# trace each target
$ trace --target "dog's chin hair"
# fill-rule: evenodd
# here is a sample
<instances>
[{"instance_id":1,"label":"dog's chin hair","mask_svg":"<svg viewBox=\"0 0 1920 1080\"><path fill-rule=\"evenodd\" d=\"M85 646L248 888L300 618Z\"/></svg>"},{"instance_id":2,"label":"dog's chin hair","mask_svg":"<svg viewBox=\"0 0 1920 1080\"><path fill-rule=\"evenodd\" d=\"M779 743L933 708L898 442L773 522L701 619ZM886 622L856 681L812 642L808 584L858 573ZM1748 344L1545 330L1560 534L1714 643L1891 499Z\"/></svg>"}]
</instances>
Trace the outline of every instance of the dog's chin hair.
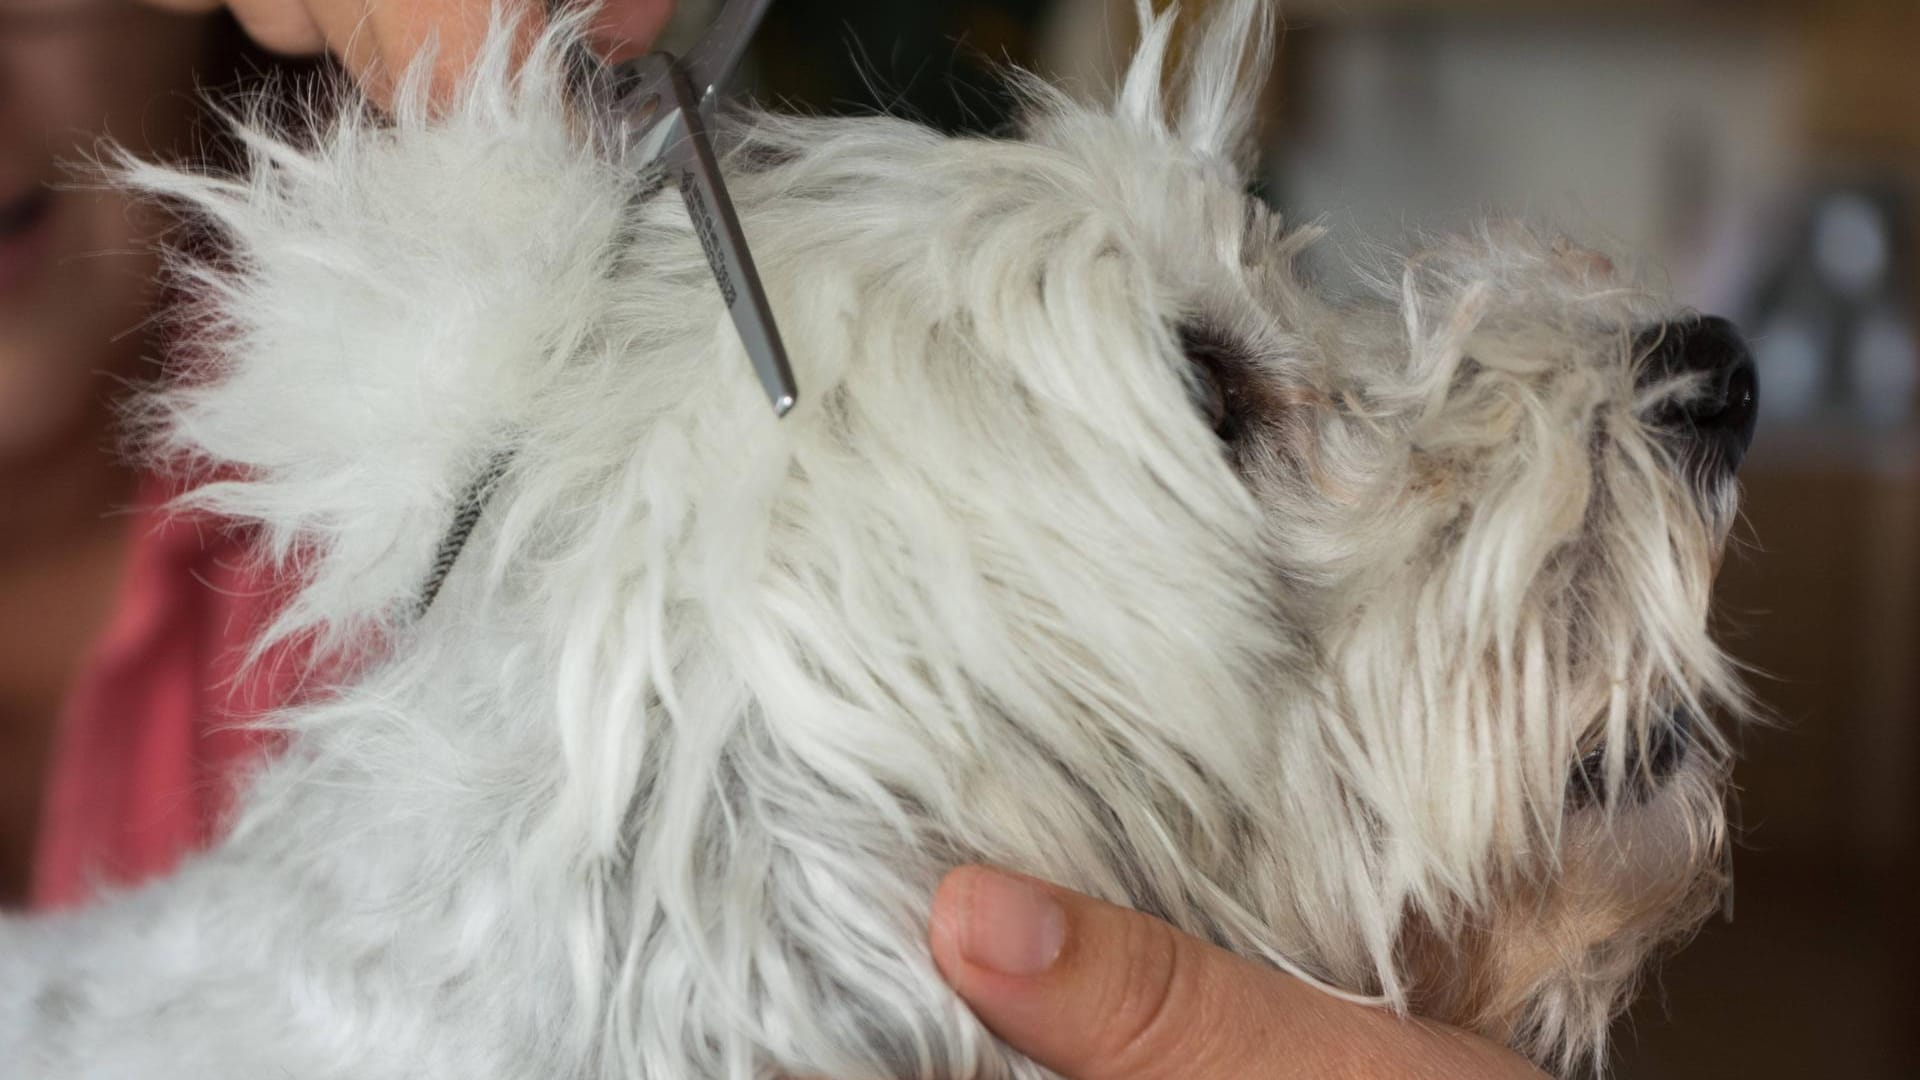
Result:
<instances>
[{"instance_id":1,"label":"dog's chin hair","mask_svg":"<svg viewBox=\"0 0 1920 1080\"><path fill-rule=\"evenodd\" d=\"M1410 990L1416 1011L1442 1015L1515 1046L1565 1072L1573 1072L1605 1046L1608 1023L1631 1001L1650 958L1680 946L1715 908L1725 888L1726 825L1721 809L1726 764L1704 757L1702 763L1677 776L1657 799L1571 825L1553 862L1517 872L1495 885L1495 902L1471 911L1455 909L1439 924L1427 912L1413 919L1403 943L1403 965L1428 977Z\"/></svg>"},{"instance_id":2,"label":"dog's chin hair","mask_svg":"<svg viewBox=\"0 0 1920 1080\"><path fill-rule=\"evenodd\" d=\"M926 905L946 867L988 860L1126 904L1351 995L1435 1011L1563 1066L1597 1054L1647 952L1691 927L1711 891L1721 830L1717 734L1653 800L1634 803L1626 754L1670 707L1739 707L1737 682L1705 631L1709 587L1733 512L1728 489L1704 498L1645 420L1631 331L1671 308L1632 286L1583 277L1537 237L1492 232L1431 245L1371 303L1331 303L1297 281L1290 260L1314 239L1247 201L1242 172L1272 16L1259 0L1229 0L1170 77L1174 16L1142 8L1143 45L1113 107L1092 109L1032 81L1023 141L953 141L898 120L723 119L731 186L795 362L803 403L785 422L769 415L679 202L641 195L567 106L566 62L587 15L560 18L516 69L511 31L495 29L465 90L433 108L416 70L388 122L363 109L303 137L243 124L251 168L226 180L126 162L131 181L216 225L232 250L221 263L182 263L203 365L148 405L152 454L208 475L188 505L259 525L264 551L301 582L268 639L306 638L346 674L337 693L275 717L291 748L252 780L230 840L168 882L107 908L20 985L26 1003L61 987L61 1022L22 1029L31 1058L155 1076L1045 1076L992 1038L945 988L924 947ZM1241 389L1268 410L1227 453L1198 416L1181 328L1202 321L1247 353ZM513 454L438 601L416 622L420 589L469 487ZM1568 810L1567 770L1597 740L1610 747L1603 808ZM1654 847L1677 861L1610 876L1608 860ZM0 996L0 1036L34 1008Z\"/></svg>"}]
</instances>

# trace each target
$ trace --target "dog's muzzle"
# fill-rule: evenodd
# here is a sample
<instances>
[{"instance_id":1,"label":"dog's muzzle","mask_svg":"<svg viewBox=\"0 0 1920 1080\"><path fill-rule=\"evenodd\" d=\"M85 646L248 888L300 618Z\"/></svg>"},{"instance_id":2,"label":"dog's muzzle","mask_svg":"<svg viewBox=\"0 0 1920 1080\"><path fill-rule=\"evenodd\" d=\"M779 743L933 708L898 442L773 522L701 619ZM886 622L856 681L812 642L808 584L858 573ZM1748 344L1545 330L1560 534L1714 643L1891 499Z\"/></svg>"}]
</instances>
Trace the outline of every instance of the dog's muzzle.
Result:
<instances>
[{"instance_id":1,"label":"dog's muzzle","mask_svg":"<svg viewBox=\"0 0 1920 1080\"><path fill-rule=\"evenodd\" d=\"M1724 318L1706 316L1663 324L1641 332L1639 344L1648 357L1640 377L1642 385L1691 375L1701 377L1701 391L1666 405L1655 416L1656 423L1686 444L1687 453L1713 476L1730 475L1739 468L1753 439L1757 417L1758 381L1752 353L1736 329Z\"/></svg>"}]
</instances>

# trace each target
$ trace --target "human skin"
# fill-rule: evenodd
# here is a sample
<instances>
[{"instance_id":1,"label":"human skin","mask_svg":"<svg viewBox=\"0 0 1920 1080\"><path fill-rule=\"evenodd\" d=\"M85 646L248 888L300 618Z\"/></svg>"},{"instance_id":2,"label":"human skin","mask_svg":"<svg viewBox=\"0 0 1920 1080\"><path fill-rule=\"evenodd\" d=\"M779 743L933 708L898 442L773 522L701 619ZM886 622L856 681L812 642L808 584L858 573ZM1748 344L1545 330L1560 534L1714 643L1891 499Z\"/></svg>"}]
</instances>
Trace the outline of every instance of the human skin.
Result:
<instances>
[{"instance_id":1,"label":"human skin","mask_svg":"<svg viewBox=\"0 0 1920 1080\"><path fill-rule=\"evenodd\" d=\"M123 193L111 191L76 171L106 138L139 154L165 154L188 137L197 111L193 102L194 74L210 43L206 19L184 18L128 5L77 6L78 14L0 16L0 227L0 443L0 464L30 461L52 449L94 407L102 386L101 373L132 374L143 343L135 333L155 303L157 259L149 242L162 221Z\"/></svg>"},{"instance_id":2,"label":"human skin","mask_svg":"<svg viewBox=\"0 0 1920 1080\"><path fill-rule=\"evenodd\" d=\"M946 979L995 1034L1068 1080L1541 1080L1544 1075L1510 1051L1469 1033L1337 999L1293 978L1178 932L1160 920L1059 889L1046 883L981 867L964 867L950 873L936 893L929 929L933 956Z\"/></svg>"},{"instance_id":3,"label":"human skin","mask_svg":"<svg viewBox=\"0 0 1920 1080\"><path fill-rule=\"evenodd\" d=\"M433 90L442 95L454 84L482 45L493 9L493 0L224 0L145 0L155 5L184 12L205 12L226 6L258 45L289 56L330 52L339 58L376 100L386 100L393 92L397 73L404 72L425 43L434 42ZM613 0L602 4L589 33L591 42L606 58L619 59L638 54L663 30L671 13L674 0ZM520 16L523 37L536 33L547 5L533 0L501 0L501 7Z\"/></svg>"}]
</instances>

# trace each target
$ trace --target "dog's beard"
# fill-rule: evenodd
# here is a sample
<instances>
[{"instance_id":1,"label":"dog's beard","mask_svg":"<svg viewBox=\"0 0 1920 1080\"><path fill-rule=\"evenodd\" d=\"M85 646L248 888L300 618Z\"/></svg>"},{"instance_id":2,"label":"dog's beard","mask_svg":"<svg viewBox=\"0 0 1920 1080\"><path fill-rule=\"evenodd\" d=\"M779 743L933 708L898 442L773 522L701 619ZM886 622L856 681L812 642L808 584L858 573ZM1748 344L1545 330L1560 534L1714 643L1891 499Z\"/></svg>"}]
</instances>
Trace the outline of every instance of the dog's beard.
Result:
<instances>
[{"instance_id":1,"label":"dog's beard","mask_svg":"<svg viewBox=\"0 0 1920 1080\"><path fill-rule=\"evenodd\" d=\"M1716 765L1689 766L1652 799L1617 813L1573 822L1552 862L1497 883L1488 904L1438 927L1425 916L1409 923L1402 954L1411 978L1411 1002L1418 1013L1468 1028L1566 1068L1576 1064L1565 1052L1568 1045L1598 1045L1605 1037L1604 1025L1629 1001L1650 958L1679 944L1715 910L1725 887L1726 824L1723 809L1724 771Z\"/></svg>"}]
</instances>

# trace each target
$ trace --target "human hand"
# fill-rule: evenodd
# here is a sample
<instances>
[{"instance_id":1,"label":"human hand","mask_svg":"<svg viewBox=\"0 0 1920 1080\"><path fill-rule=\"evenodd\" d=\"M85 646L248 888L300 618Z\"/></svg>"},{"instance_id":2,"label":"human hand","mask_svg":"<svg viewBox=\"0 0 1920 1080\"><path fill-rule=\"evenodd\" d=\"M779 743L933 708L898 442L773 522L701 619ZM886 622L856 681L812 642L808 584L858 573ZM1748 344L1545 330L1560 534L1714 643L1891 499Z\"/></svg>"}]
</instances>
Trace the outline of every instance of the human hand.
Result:
<instances>
[{"instance_id":1,"label":"human hand","mask_svg":"<svg viewBox=\"0 0 1920 1080\"><path fill-rule=\"evenodd\" d=\"M247 34L267 50L294 56L332 51L379 102L389 101L397 79L430 38L437 42L431 86L436 97L451 89L481 49L495 0L144 0L150 5L180 12L205 12L228 6ZM604 57L619 59L643 52L665 27L675 0L607 0L596 14L589 41ZM521 16L521 38L530 41L544 22L545 0L502 0L502 7Z\"/></svg>"},{"instance_id":2,"label":"human hand","mask_svg":"<svg viewBox=\"0 0 1920 1080\"><path fill-rule=\"evenodd\" d=\"M1071 1080L1385 1080L1541 1080L1543 1074L1506 1049L1466 1032L1342 1001L1289 976L1182 934L1164 922L1035 881L975 866L951 872L936 892L931 923L932 954L944 976L991 1031L1041 1064Z\"/></svg>"}]
</instances>

